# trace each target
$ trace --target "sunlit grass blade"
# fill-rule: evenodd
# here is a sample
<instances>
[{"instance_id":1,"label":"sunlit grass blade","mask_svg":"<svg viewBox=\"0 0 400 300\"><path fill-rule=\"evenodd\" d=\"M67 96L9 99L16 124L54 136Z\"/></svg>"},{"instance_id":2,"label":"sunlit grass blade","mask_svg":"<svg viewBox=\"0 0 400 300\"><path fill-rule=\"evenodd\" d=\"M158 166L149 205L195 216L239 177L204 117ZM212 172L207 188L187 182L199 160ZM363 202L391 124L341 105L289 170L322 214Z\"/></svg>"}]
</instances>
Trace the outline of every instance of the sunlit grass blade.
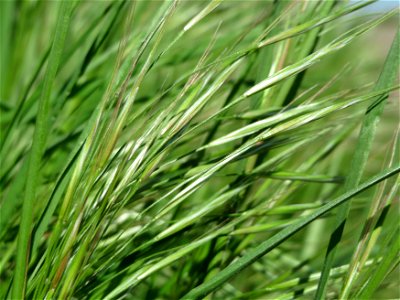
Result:
<instances>
[{"instance_id":1,"label":"sunlit grass blade","mask_svg":"<svg viewBox=\"0 0 400 300\"><path fill-rule=\"evenodd\" d=\"M375 84L390 43L389 37L398 26L397 10L381 9L371 1L352 3L344 1L177 1L64 1L58 2L29 1L1 3L0 160L0 254L0 299L180 299L184 298L247 299L303 299L315 297L321 274L328 277L325 298L348 298L385 296L398 297L390 262L397 263L391 244L397 231L398 204L395 200L398 187L398 147L386 148L398 124L398 83L387 75ZM365 110L372 115L382 108L390 93L365 169L369 177L388 167L384 172L361 185L342 188L355 150L354 133L362 125ZM338 211L351 202L350 213L332 273L323 269L329 238L327 227ZM388 177L377 189L372 188Z\"/></svg>"}]
</instances>

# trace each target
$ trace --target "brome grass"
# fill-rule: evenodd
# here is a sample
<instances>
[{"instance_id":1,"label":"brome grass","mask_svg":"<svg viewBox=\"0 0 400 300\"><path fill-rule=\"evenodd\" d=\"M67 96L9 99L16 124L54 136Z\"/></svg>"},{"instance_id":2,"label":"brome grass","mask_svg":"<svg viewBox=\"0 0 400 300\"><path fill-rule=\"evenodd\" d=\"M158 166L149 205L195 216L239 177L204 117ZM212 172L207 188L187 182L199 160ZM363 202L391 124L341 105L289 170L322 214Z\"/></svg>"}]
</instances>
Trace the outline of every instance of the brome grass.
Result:
<instances>
[{"instance_id":1,"label":"brome grass","mask_svg":"<svg viewBox=\"0 0 400 300\"><path fill-rule=\"evenodd\" d=\"M399 10L377 11L374 1L349 2L343 1L88 1L0 2L1 46L0 120L1 124L0 296L6 299L399 299L399 243L398 174L400 170L398 137L399 131L398 71L399 67Z\"/></svg>"}]
</instances>

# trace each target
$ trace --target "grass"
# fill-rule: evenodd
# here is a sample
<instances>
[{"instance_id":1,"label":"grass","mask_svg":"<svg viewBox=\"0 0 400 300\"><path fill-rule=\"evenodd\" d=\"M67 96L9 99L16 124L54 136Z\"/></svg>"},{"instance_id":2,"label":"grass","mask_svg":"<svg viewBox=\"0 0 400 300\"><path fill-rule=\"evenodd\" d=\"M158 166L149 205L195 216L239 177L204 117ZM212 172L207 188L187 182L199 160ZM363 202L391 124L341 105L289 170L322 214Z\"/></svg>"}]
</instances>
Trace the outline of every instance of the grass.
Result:
<instances>
[{"instance_id":1,"label":"grass","mask_svg":"<svg viewBox=\"0 0 400 300\"><path fill-rule=\"evenodd\" d=\"M376 99L376 101L367 109L364 121L360 133L359 139L344 188L347 190L356 187L359 183L368 158L374 136L379 118L383 110L386 100L387 95L383 95ZM333 248L328 248L328 252L326 258L323 271L316 298L323 298L324 292L329 271L332 267L334 258L338 243L341 238L343 230L350 207L349 202L346 205L342 206L338 213L336 223L337 227L332 234L330 244ZM399 63L399 32L397 32L386 61L382 72L375 86L375 89L391 86L395 81L397 76ZM347 298L349 291L348 285L344 285L343 298Z\"/></svg>"},{"instance_id":2,"label":"grass","mask_svg":"<svg viewBox=\"0 0 400 300\"><path fill-rule=\"evenodd\" d=\"M18 236L16 262L15 269L15 275L13 279L13 286L11 297L15 299L23 298L25 291L26 275L28 267L27 265L29 257L29 243L32 225L34 203L36 202L36 195L38 183L39 171L48 133L48 127L50 114L49 107L52 88L63 49L72 9L72 2L62 2L60 9L60 16L58 17L53 44L50 53L41 95L38 101L38 109L34 134L31 148L28 160L28 176L25 185L20 227Z\"/></svg>"},{"instance_id":3,"label":"grass","mask_svg":"<svg viewBox=\"0 0 400 300\"><path fill-rule=\"evenodd\" d=\"M238 2L213 0L209 2L197 1L1 2L1 124L0 296L6 299L398 299L399 211L397 197L400 166L398 162L398 103L399 35L398 29L399 10L369 14L362 13L373 1L352 3L327 1L260 1ZM390 30L392 39L379 46L386 57L385 62L370 50L380 31Z\"/></svg>"}]
</instances>

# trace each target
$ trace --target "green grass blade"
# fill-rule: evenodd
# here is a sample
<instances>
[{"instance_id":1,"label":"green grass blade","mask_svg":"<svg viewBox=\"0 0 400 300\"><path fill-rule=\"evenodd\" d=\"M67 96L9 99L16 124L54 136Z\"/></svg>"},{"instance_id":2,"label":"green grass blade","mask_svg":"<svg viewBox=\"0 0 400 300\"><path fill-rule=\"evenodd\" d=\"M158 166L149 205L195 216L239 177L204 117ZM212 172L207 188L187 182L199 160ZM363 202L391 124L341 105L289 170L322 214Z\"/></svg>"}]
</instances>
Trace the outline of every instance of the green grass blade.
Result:
<instances>
[{"instance_id":1,"label":"green grass blade","mask_svg":"<svg viewBox=\"0 0 400 300\"><path fill-rule=\"evenodd\" d=\"M357 37L369 30L375 27L379 24L397 13L396 9L379 18L363 25L350 30L342 36L321 49L315 52L295 63L283 69L262 81L246 91L243 95L244 97L248 97L266 89L285 79L297 74L309 68L316 63L320 61L323 57L344 47Z\"/></svg>"},{"instance_id":2,"label":"green grass blade","mask_svg":"<svg viewBox=\"0 0 400 300\"><path fill-rule=\"evenodd\" d=\"M376 102L367 110L363 123L354 155L345 184L345 191L355 188L359 183L363 173L369 154L379 119L386 102L387 94L378 98ZM350 207L350 201L339 209L335 223L335 228L332 233L330 243L325 260L321 277L315 299L323 299L325 294L326 287L329 277L330 270L333 266L335 256L339 242L341 238L346 220ZM397 31L395 38L393 42L382 71L377 83L374 88L375 91L391 86L395 81L398 75L399 62L400 58L400 54L398 50L400 46L400 31Z\"/></svg>"},{"instance_id":3,"label":"green grass blade","mask_svg":"<svg viewBox=\"0 0 400 300\"><path fill-rule=\"evenodd\" d=\"M60 61L74 3L70 1L64 1L60 3L59 14L52 47L49 58L41 98L40 97L38 112L32 146L29 158L29 164L22 211L20 227L18 237L16 266L16 270L13 281L11 298L16 299L20 299L24 298L26 282L26 274L29 261L30 241L33 220L34 206L36 199L36 193L39 180L39 172L43 153L47 137L50 113L49 105L50 101L52 88Z\"/></svg>"},{"instance_id":4,"label":"green grass blade","mask_svg":"<svg viewBox=\"0 0 400 300\"><path fill-rule=\"evenodd\" d=\"M199 299L207 295L213 291L219 288L232 277L257 260L306 226L326 213L340 205L345 203L353 197L384 180L400 172L400 164L395 167L388 169L357 187L345 193L341 196L331 201L308 216L296 223L284 229L243 256L217 274L214 278L193 289L181 299Z\"/></svg>"},{"instance_id":5,"label":"green grass blade","mask_svg":"<svg viewBox=\"0 0 400 300\"><path fill-rule=\"evenodd\" d=\"M2 1L0 4L0 21L0 35L1 39L0 52L0 74L1 78L0 89L0 101L5 101L7 96L7 80L8 76L7 76L9 60L10 60L10 55L8 46L12 40L11 37L12 33L11 28L12 23L13 7L16 3L12 1Z\"/></svg>"},{"instance_id":6,"label":"green grass blade","mask_svg":"<svg viewBox=\"0 0 400 300\"><path fill-rule=\"evenodd\" d=\"M240 1L208 0L204 2L171 0L160 1L92 2L63 0L58 2L29 1L1 3L1 52L0 147L0 254L0 298L35 299L179 299L185 296L224 299L303 299L315 297L330 236L325 234L327 226L340 208L352 202L348 226L352 229L340 245L340 255L328 277L327 298L373 297L382 293L395 297L393 269L388 261L378 270L386 255L393 256L391 247L398 229L395 195L398 190L398 147L389 153L384 147L398 124L398 102L388 100L366 168L373 174L388 170L360 186L340 188L353 155L353 133L362 124L365 110L372 111L385 102L387 94L400 88L391 82L373 88L383 65L386 52L392 41L386 38L396 30L398 10L374 12L362 9L373 2L369 0L350 3L343 1ZM359 243L350 236L367 217ZM380 197L370 198L376 188ZM397 172L382 184L376 183Z\"/></svg>"},{"instance_id":7,"label":"green grass blade","mask_svg":"<svg viewBox=\"0 0 400 300\"><path fill-rule=\"evenodd\" d=\"M382 260L379 264L377 268L371 275L367 282L362 288L359 294L355 297L358 299L372 299L373 294L387 275L394 267L400 263L399 257L398 257L400 249L400 242L399 225L394 231L393 239L389 243L389 248L384 255Z\"/></svg>"},{"instance_id":8,"label":"green grass blade","mask_svg":"<svg viewBox=\"0 0 400 300\"><path fill-rule=\"evenodd\" d=\"M321 26L336 19L360 9L371 4L377 0L358 2L351 6L343 9L337 12L332 13L306 22L288 30L282 32L272 37L267 39L260 42L258 46L260 47L264 47L271 44L290 38L309 31Z\"/></svg>"}]
</instances>

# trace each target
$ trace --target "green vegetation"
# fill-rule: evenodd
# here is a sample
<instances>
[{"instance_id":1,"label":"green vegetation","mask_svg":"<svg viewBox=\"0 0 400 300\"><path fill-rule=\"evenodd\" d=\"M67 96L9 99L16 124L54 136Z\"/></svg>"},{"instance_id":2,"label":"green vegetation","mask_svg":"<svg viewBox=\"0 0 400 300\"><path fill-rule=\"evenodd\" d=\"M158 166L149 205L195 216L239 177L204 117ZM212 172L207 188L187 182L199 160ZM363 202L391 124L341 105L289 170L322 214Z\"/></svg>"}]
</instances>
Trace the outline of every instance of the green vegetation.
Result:
<instances>
[{"instance_id":1,"label":"green vegetation","mask_svg":"<svg viewBox=\"0 0 400 300\"><path fill-rule=\"evenodd\" d=\"M0 297L8 299L400 299L399 284L400 213L398 200L399 178L399 126L398 75L400 55L399 10L366 14L374 2L306 1L170 1L41 1L1 1L0 182Z\"/></svg>"}]
</instances>

